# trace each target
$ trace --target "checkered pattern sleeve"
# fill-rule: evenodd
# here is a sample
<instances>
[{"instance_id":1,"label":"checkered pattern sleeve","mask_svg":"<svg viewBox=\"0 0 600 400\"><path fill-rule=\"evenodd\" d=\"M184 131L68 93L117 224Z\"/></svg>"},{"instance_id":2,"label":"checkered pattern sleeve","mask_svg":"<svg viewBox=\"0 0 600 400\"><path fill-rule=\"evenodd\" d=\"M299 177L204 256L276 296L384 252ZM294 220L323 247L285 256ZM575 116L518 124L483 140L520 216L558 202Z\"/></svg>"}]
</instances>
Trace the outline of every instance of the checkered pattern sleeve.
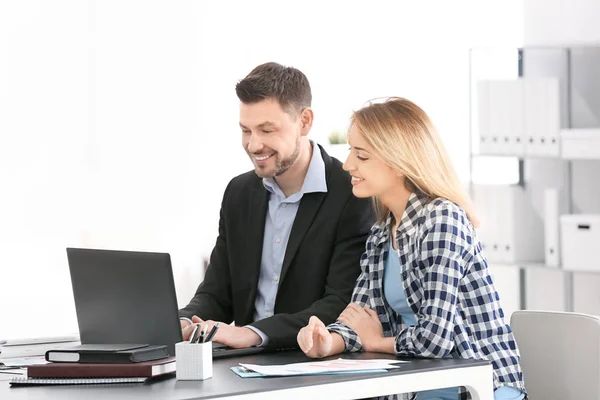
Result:
<instances>
[{"instance_id":1,"label":"checkered pattern sleeve","mask_svg":"<svg viewBox=\"0 0 600 400\"><path fill-rule=\"evenodd\" d=\"M369 261L366 251L361 257L360 263L362 271L356 282L351 299L351 303L356 303L364 307L368 303L369 295L369 288L368 267ZM338 321L337 321L326 327L331 332L338 333L342 338L344 340L346 351L351 352L362 351L362 344L358 334L346 325Z\"/></svg>"},{"instance_id":2,"label":"checkered pattern sleeve","mask_svg":"<svg viewBox=\"0 0 600 400\"><path fill-rule=\"evenodd\" d=\"M396 337L395 350L397 354L433 358L440 358L448 356L454 345L454 324L460 279L465 275L464 268L471 255L473 239L471 227L464 212L454 204L444 203L427 212L424 222L424 230L420 240L418 266L423 272L422 288L423 292L423 300L418 311L416 324L401 331Z\"/></svg>"}]
</instances>

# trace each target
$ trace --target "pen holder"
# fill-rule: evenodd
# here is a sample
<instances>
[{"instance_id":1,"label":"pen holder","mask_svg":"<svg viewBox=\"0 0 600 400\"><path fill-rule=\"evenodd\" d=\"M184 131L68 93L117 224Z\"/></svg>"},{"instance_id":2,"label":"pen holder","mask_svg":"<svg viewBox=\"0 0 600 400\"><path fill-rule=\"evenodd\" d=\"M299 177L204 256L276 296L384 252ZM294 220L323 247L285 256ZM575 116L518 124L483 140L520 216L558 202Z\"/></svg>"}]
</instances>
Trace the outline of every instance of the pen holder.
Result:
<instances>
[{"instance_id":1,"label":"pen holder","mask_svg":"<svg viewBox=\"0 0 600 400\"><path fill-rule=\"evenodd\" d=\"M212 377L213 373L212 358L212 342L200 343L192 344L188 341L176 343L175 347L176 357L176 380L204 380Z\"/></svg>"}]
</instances>

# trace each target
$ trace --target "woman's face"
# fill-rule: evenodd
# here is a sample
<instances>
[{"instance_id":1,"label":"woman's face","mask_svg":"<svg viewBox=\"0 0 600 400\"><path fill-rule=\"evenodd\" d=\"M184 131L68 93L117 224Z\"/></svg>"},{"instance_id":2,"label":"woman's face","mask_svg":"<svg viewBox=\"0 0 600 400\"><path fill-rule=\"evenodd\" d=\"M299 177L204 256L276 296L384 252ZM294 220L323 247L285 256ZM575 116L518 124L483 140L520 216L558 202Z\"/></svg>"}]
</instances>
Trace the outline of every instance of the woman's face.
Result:
<instances>
[{"instance_id":1,"label":"woman's face","mask_svg":"<svg viewBox=\"0 0 600 400\"><path fill-rule=\"evenodd\" d=\"M353 193L356 197L363 198L371 197L375 196L380 198L385 196L404 183L403 177L386 164L374 154L362 135L354 125L350 128L348 139L351 151L343 166L345 170L349 172L352 177Z\"/></svg>"}]
</instances>

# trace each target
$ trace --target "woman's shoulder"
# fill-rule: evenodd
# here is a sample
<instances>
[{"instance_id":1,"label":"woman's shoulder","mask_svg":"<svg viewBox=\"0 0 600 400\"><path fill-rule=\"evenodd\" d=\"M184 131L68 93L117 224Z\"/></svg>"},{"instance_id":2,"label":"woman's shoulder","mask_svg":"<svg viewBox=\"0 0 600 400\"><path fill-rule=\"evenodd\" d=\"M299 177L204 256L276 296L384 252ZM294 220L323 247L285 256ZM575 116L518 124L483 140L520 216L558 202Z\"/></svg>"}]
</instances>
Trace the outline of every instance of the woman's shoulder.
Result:
<instances>
[{"instance_id":1,"label":"woman's shoulder","mask_svg":"<svg viewBox=\"0 0 600 400\"><path fill-rule=\"evenodd\" d=\"M434 213L453 212L461 214L465 216L467 215L463 208L459 205L445 198L438 197L429 200L425 206L423 207L425 212L430 213Z\"/></svg>"},{"instance_id":2,"label":"woman's shoulder","mask_svg":"<svg viewBox=\"0 0 600 400\"><path fill-rule=\"evenodd\" d=\"M439 226L443 229L452 228L470 233L474 230L473 226L468 217L465 210L459 205L445 198L438 197L430 200L423 208L421 213L420 224L424 230L429 230Z\"/></svg>"}]
</instances>

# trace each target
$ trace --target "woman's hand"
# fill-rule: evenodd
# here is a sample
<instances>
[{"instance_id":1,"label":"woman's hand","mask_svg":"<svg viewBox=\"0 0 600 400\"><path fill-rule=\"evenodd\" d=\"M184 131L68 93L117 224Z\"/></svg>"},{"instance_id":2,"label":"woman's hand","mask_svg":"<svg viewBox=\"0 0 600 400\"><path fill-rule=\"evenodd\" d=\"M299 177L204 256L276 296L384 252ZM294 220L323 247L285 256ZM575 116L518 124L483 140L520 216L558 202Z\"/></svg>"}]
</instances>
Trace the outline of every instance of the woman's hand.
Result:
<instances>
[{"instance_id":1,"label":"woman's hand","mask_svg":"<svg viewBox=\"0 0 600 400\"><path fill-rule=\"evenodd\" d=\"M376 351L379 347L381 340L384 338L382 325L376 312L367 305L364 308L355 303L351 303L347 307L341 314L338 319L338 320L352 329L360 338L362 345L364 351Z\"/></svg>"},{"instance_id":2,"label":"woman's hand","mask_svg":"<svg viewBox=\"0 0 600 400\"><path fill-rule=\"evenodd\" d=\"M333 344L333 336L327 329L323 322L315 316L311 316L308 325L302 328L297 335L297 342L304 353L311 358L320 358L325 357L331 353Z\"/></svg>"}]
</instances>

